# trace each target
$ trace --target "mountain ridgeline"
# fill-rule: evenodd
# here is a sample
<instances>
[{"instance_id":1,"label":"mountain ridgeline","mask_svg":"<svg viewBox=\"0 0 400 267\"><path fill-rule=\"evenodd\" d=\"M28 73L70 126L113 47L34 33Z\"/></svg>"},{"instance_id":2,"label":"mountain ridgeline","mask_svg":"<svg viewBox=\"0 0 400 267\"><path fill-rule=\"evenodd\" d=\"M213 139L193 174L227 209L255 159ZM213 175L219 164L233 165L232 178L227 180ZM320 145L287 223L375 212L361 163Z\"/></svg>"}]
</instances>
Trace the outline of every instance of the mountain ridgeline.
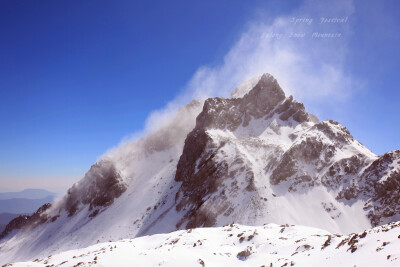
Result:
<instances>
[{"instance_id":1,"label":"mountain ridgeline","mask_svg":"<svg viewBox=\"0 0 400 267\"><path fill-rule=\"evenodd\" d=\"M287 97L274 77L268 74L263 74L239 86L229 98L210 98L204 101L194 101L178 110L176 116L142 139L119 147L106 155L90 169L83 179L72 187L64 198L56 202L19 226L20 230L10 229L0 242L0 253L5 255L5 260L23 260L38 255L86 246L100 242L199 227L213 227L235 223L247 225L262 225L266 223L297 224L321 228L328 231L341 233L360 232L372 227L400 220L400 150L392 151L378 157L356 140L344 126L334 121L319 121L316 116L307 112L303 104L297 101L291 96Z\"/></svg>"}]
</instances>

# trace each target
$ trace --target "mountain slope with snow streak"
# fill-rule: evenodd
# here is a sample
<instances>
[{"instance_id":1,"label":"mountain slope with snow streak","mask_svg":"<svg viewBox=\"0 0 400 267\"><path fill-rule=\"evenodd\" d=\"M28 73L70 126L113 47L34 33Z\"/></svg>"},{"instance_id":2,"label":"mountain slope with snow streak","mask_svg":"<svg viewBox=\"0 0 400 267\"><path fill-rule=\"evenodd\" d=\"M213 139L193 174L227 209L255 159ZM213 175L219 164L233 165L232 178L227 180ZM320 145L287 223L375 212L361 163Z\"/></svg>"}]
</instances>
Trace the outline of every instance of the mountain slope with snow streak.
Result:
<instances>
[{"instance_id":1,"label":"mountain slope with snow streak","mask_svg":"<svg viewBox=\"0 0 400 267\"><path fill-rule=\"evenodd\" d=\"M345 127L334 121L322 121L307 112L303 104L286 95L274 78L268 74L263 74L239 86L230 98L210 98L203 102L193 101L179 110L174 118L165 122L157 129L138 141L123 145L106 155L88 171L83 179L72 187L63 198L42 210L0 240L0 262L23 261L67 250L82 248L98 243L198 227L215 227L234 223L257 226L266 223L305 225L326 230L332 233L360 232L371 227L399 220L400 208L398 192L400 188L400 151L393 151L381 156L377 156L352 137Z\"/></svg>"}]
</instances>

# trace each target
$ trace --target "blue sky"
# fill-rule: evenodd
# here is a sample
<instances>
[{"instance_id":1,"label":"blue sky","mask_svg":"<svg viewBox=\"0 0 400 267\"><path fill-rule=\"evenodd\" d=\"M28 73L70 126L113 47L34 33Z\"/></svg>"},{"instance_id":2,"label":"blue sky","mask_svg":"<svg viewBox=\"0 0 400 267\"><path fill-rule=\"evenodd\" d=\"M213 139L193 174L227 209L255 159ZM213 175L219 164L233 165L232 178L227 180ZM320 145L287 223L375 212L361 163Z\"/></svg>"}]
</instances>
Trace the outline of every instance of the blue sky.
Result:
<instances>
[{"instance_id":1,"label":"blue sky","mask_svg":"<svg viewBox=\"0 0 400 267\"><path fill-rule=\"evenodd\" d=\"M378 155L400 147L399 86L400 82L400 19L397 13L400 8L398 1L356 1L342 9L343 1L301 1L145 1L33 1L5 0L0 2L0 122L0 191L18 190L27 187L38 187L61 191L81 177L100 156L127 136L144 128L149 114L155 110L162 110L167 104L183 95L196 96L208 82L193 90L193 81L202 78L209 80L219 74L221 81L212 84L228 87L220 91L215 89L205 95L226 95L225 91L233 89L233 85L259 68L248 68L241 73L237 67L244 60L246 66L255 65L251 58L262 58L260 69L268 71L271 64L280 65L282 57L274 56L282 52L298 52L302 60L292 59L279 66L272 66L271 72L277 70L279 82L289 85L290 92L304 102L309 111L317 114L322 119L334 119L346 126L356 138ZM326 40L316 40L306 37L298 42L285 39L264 41L257 36L271 29L297 32L332 31L342 33L342 37ZM317 26L320 16L331 17L348 17L346 24ZM293 18L314 18L313 25L293 25L286 20ZM320 72L320 61L334 71ZM244 39L250 44L244 53L240 41ZM318 80L328 81L326 85L309 85ZM277 17L287 21L284 27L277 24ZM235 72L231 84L222 82ZM284 76L289 65L292 74ZM258 35L249 39L250 34Z\"/></svg>"}]
</instances>

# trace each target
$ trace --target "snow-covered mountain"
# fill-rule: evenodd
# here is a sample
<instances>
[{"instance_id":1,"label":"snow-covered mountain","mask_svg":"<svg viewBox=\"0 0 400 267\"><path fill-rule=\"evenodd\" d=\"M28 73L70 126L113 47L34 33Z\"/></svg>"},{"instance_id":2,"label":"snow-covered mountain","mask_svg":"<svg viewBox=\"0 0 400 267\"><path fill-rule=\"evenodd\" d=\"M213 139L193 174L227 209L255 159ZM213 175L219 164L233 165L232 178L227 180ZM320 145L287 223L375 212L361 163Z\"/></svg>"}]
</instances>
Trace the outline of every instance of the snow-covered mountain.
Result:
<instances>
[{"instance_id":1,"label":"snow-covered mountain","mask_svg":"<svg viewBox=\"0 0 400 267\"><path fill-rule=\"evenodd\" d=\"M73 266L144 266L209 266L334 266L400 266L400 222L374 228L357 234L343 235L332 234L326 231L302 226L269 224L262 226L245 226L234 224L223 227L213 228L201 228L177 231L170 233L96 244L87 248L68 251L59 254L36 258L32 261L16 263L8 266L20 267Z\"/></svg>"},{"instance_id":2,"label":"snow-covered mountain","mask_svg":"<svg viewBox=\"0 0 400 267\"><path fill-rule=\"evenodd\" d=\"M198 227L215 227L233 223L257 226L266 223L303 225L320 228L333 233L361 232L372 227L400 220L400 150L377 156L352 137L345 127L334 121L319 121L317 117L308 113L302 103L286 96L276 80L267 73L252 79L237 87L229 98L210 98L204 101L193 101L179 110L174 118L166 122L157 129L138 141L121 146L106 155L88 171L83 179L72 187L64 198L43 208L33 216L9 230L0 242L0 262L27 260L67 250L85 247L98 243Z\"/></svg>"}]
</instances>

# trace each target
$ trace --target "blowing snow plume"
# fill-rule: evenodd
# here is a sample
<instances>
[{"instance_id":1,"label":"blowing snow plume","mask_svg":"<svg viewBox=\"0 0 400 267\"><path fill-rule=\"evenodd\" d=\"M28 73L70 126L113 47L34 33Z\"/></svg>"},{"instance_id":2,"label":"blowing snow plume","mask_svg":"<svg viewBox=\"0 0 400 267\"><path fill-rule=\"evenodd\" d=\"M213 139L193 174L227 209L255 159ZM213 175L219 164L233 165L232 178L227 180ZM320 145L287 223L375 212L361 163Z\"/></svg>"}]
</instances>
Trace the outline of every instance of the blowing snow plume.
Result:
<instances>
[{"instance_id":1,"label":"blowing snow plume","mask_svg":"<svg viewBox=\"0 0 400 267\"><path fill-rule=\"evenodd\" d=\"M228 97L235 87L247 80L265 73L270 73L278 80L285 92L304 102L309 106L317 102L322 105L334 102L341 102L349 98L356 88L360 88L360 82L347 74L346 70L347 44L351 34L351 16L354 11L353 1L325 1L307 0L296 10L284 16L270 17L267 10L258 11L257 19L249 21L236 41L227 52L220 63L215 66L203 66L199 68L188 83L184 92L170 102L164 109L154 111L149 117L145 128L142 132L134 134L134 139L152 131L174 117L178 109L194 99L204 100L209 97L220 96ZM345 18L346 22L336 23L320 23L320 18ZM335 34L334 37L321 37L324 33Z\"/></svg>"},{"instance_id":2,"label":"blowing snow plume","mask_svg":"<svg viewBox=\"0 0 400 267\"><path fill-rule=\"evenodd\" d=\"M279 81L287 94L293 94L296 98L305 102L316 102L323 104L326 100L330 103L347 99L357 87L358 82L345 74L345 60L347 53L347 41L351 34L349 18L354 11L353 1L337 1L333 3L329 2L327 7L325 1L307 0L304 4L290 14L273 18L268 18L268 13L265 9L258 19L248 22L243 32L238 39L225 55L221 63L215 67L204 66L200 67L188 84L185 91L173 100L163 109L155 111L148 117L145 129L124 140L118 148L113 149L101 158L107 159L112 158L117 163L131 159L127 154L138 154L147 153L148 148L143 145L143 141L136 142L141 137L152 132L163 132L161 128L166 128L179 122L176 133L163 137L161 142L170 143L171 137L184 139L186 133L194 127L193 118L200 112L200 108L187 116L177 115L178 109L195 99L201 102L209 97L218 96L229 96L234 88L239 85L250 90L258 81L264 71L270 73ZM346 23L320 23L320 18L346 18ZM318 35L324 33L340 33L340 36L324 38ZM152 133L153 139L149 137L154 146L159 141L155 141L156 137L164 134Z\"/></svg>"},{"instance_id":3,"label":"blowing snow plume","mask_svg":"<svg viewBox=\"0 0 400 267\"><path fill-rule=\"evenodd\" d=\"M224 57L222 64L216 67L203 66L198 70L189 84L189 91L192 98L201 98L218 95L227 96L236 85L250 78L256 74L267 72L275 76L287 92L304 101L315 100L323 100L327 97L333 97L340 101L350 95L356 82L351 77L346 75L345 67L347 52L347 42L351 34L351 15L354 11L353 1L318 1L308 0L299 9L290 14L272 19L268 18L268 12L264 12L262 17L249 22L239 39L230 49ZM320 18L345 18L347 22L339 23L320 23ZM327 38L326 33L332 34Z\"/></svg>"}]
</instances>

